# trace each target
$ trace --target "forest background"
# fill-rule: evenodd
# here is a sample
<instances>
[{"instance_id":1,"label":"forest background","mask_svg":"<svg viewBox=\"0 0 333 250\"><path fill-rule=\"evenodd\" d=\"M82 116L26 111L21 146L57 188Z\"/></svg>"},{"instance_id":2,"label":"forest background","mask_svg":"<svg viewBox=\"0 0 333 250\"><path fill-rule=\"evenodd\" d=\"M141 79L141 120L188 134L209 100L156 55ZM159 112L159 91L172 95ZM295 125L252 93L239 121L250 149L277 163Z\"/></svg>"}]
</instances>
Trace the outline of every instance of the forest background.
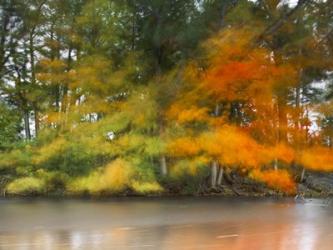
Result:
<instances>
[{"instance_id":1,"label":"forest background","mask_svg":"<svg viewBox=\"0 0 333 250\"><path fill-rule=\"evenodd\" d=\"M298 187L309 188L305 180L315 172L333 171L333 0L300 0L291 2L279 0L94 0L0 0L0 187L2 195L94 195L201 194L293 194L300 192Z\"/></svg>"}]
</instances>

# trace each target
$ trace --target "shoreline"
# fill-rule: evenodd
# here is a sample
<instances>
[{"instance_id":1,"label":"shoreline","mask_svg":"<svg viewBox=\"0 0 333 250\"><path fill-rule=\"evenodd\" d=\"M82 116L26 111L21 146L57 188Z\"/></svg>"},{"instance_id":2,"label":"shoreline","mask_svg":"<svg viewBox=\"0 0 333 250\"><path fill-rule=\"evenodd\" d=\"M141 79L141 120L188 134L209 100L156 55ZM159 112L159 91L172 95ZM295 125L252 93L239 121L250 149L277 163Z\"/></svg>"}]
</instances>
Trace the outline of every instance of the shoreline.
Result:
<instances>
[{"instance_id":1,"label":"shoreline","mask_svg":"<svg viewBox=\"0 0 333 250\"><path fill-rule=\"evenodd\" d=\"M157 194L140 194L130 193L108 194L70 194L66 193L30 194L26 195L22 194L8 194L0 196L0 200L19 199L40 199L69 200L73 199L78 200L97 200L120 199L134 200L137 199L157 199L180 198L229 198L236 199L234 198L245 199L247 198L252 199L294 199L297 194L288 194L277 192L274 190L270 190L272 191L267 193L247 192L243 192L240 194L225 193L221 192L219 193L213 192L202 194L192 194L172 193L168 192ZM329 193L323 193L313 192L313 189L308 191L304 192L304 199L325 199L333 197L333 194Z\"/></svg>"},{"instance_id":2,"label":"shoreline","mask_svg":"<svg viewBox=\"0 0 333 250\"><path fill-rule=\"evenodd\" d=\"M74 198L83 199L98 199L121 198L126 198L145 197L155 197L159 198L170 197L230 197L271 198L293 198L297 195L300 195L305 198L326 198L333 197L333 174L323 179L319 173L309 173L306 179L301 183L296 183L296 190L289 193L285 193L267 186L261 183L250 181L246 178L242 178L241 176L234 176L234 183L225 183L214 188L208 187L209 184L201 185L195 189L190 190L186 190L186 186L182 188L173 186L162 186L163 190L155 192L145 192L140 193L130 188L117 191L106 190L98 192L92 192L88 190L83 190L75 192L69 191L64 187L42 191L27 190L21 193L8 193L5 185L0 186L0 199L16 197L23 198L41 198L70 199Z\"/></svg>"}]
</instances>

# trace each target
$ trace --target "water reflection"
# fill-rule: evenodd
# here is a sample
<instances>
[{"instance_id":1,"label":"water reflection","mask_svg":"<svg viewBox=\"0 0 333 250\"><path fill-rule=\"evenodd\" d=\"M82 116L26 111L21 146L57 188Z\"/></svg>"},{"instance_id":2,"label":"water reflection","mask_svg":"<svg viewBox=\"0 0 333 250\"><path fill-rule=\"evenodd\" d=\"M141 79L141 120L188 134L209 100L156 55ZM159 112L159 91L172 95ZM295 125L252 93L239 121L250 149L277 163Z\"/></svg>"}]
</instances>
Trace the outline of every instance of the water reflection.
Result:
<instances>
[{"instance_id":1,"label":"water reflection","mask_svg":"<svg viewBox=\"0 0 333 250\"><path fill-rule=\"evenodd\" d=\"M58 203L52 202L23 203L19 202L0 203L0 249L119 249L233 249L237 250L246 249L290 249L311 250L332 249L333 243L333 233L331 233L333 215L329 207L324 207L319 200L303 205L296 205L290 202L235 201L231 200L186 200L152 201L90 202L70 201ZM23 219L28 213L31 218Z\"/></svg>"}]
</instances>

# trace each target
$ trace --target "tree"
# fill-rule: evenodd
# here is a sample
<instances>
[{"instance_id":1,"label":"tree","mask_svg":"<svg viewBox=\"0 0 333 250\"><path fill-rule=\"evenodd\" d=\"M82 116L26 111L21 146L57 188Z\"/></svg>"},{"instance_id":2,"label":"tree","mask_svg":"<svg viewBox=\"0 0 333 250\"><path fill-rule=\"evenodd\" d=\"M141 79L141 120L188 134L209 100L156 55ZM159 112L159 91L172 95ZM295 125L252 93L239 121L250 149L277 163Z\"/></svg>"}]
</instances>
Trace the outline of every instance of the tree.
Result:
<instances>
[{"instance_id":1,"label":"tree","mask_svg":"<svg viewBox=\"0 0 333 250\"><path fill-rule=\"evenodd\" d=\"M1 151L8 150L12 149L14 147L14 143L16 143L20 141L20 137L21 125L20 117L17 111L13 110L13 108L9 108L6 104L2 103L0 103L0 127L2 128L0 134L0 149Z\"/></svg>"}]
</instances>

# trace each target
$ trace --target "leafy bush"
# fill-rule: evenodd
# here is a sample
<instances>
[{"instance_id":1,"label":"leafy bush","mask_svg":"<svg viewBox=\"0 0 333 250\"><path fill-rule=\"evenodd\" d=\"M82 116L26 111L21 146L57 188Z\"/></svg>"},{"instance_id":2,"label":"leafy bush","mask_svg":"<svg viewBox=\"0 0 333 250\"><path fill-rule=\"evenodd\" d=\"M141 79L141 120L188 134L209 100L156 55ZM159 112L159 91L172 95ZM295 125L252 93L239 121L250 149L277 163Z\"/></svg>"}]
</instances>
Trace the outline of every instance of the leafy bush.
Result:
<instances>
[{"instance_id":1,"label":"leafy bush","mask_svg":"<svg viewBox=\"0 0 333 250\"><path fill-rule=\"evenodd\" d=\"M59 171L52 171L50 172L43 169L40 169L36 171L36 175L38 178L43 180L45 184L45 190L48 192L59 192L59 191L63 192L65 190L68 180L69 182L70 177L66 174Z\"/></svg>"},{"instance_id":2,"label":"leafy bush","mask_svg":"<svg viewBox=\"0 0 333 250\"><path fill-rule=\"evenodd\" d=\"M140 194L145 194L160 193L164 190L163 189L160 185L160 184L155 181L151 182L145 182L133 181L131 184L132 189L137 193Z\"/></svg>"},{"instance_id":3,"label":"leafy bush","mask_svg":"<svg viewBox=\"0 0 333 250\"><path fill-rule=\"evenodd\" d=\"M45 190L45 183L43 180L33 177L22 177L24 178L19 178L13 181L7 185L6 192L10 194L28 195L33 194L40 194L44 192Z\"/></svg>"},{"instance_id":4,"label":"leafy bush","mask_svg":"<svg viewBox=\"0 0 333 250\"><path fill-rule=\"evenodd\" d=\"M88 143L84 143L80 141L71 141L70 139L62 138L57 138L57 139L37 150L36 154L35 154L33 159L33 163L40 168L43 168L49 171L59 171L72 176L84 175L90 172L97 164L99 155L98 148L95 144L91 145Z\"/></svg>"},{"instance_id":5,"label":"leafy bush","mask_svg":"<svg viewBox=\"0 0 333 250\"><path fill-rule=\"evenodd\" d=\"M84 193L95 194L99 194L103 192L110 193L118 193L124 190L130 186L131 181L134 171L133 167L126 161L121 159L117 159L109 164L102 170L101 169L94 171L87 176L76 178L68 183L67 189L70 193L77 194Z\"/></svg>"},{"instance_id":6,"label":"leafy bush","mask_svg":"<svg viewBox=\"0 0 333 250\"><path fill-rule=\"evenodd\" d=\"M0 151L3 150L7 150L11 148L14 144L14 143L18 142L20 138L21 124L21 120L19 115L18 112L17 112L6 105L2 103L0 103L0 129L1 127L0 134Z\"/></svg>"}]
</instances>

